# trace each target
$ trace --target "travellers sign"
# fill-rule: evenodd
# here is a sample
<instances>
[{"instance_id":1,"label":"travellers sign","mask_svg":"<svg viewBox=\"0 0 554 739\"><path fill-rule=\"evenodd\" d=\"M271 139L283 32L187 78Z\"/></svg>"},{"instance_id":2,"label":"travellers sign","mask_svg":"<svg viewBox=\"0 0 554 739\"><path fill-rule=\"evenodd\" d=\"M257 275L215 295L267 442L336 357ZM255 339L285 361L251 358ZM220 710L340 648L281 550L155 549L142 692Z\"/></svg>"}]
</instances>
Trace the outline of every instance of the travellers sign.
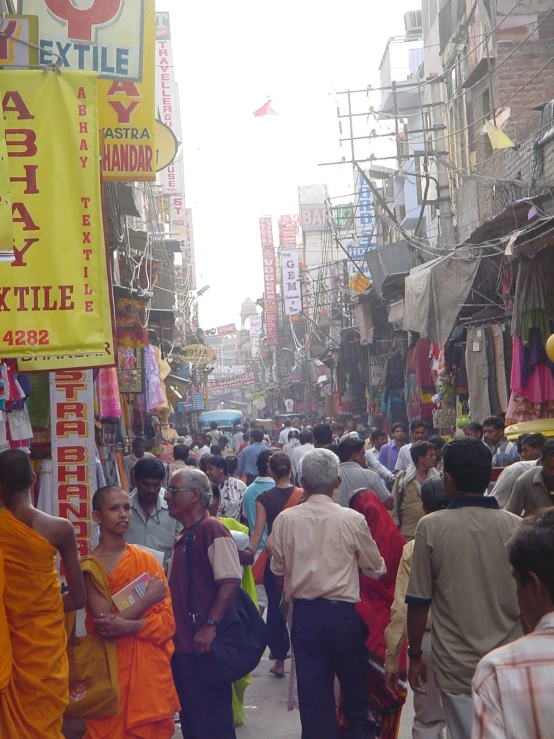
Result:
<instances>
[{"instance_id":1,"label":"travellers sign","mask_svg":"<svg viewBox=\"0 0 554 739\"><path fill-rule=\"evenodd\" d=\"M101 205L97 115L97 82L95 74L87 73L24 70L20 71L0 71L0 102L4 113L11 190L14 245L14 262L0 262L0 357L30 357L89 353L103 355L112 337L108 274Z\"/></svg>"}]
</instances>

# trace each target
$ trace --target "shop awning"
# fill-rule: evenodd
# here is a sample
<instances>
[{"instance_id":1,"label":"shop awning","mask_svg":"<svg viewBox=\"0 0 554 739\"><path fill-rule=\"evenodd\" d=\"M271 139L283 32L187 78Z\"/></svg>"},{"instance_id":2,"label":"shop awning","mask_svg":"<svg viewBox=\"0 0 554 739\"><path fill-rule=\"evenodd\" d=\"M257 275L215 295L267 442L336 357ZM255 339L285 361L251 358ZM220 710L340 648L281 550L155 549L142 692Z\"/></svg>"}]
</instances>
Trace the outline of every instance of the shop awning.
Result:
<instances>
[{"instance_id":1,"label":"shop awning","mask_svg":"<svg viewBox=\"0 0 554 739\"><path fill-rule=\"evenodd\" d=\"M422 336L444 346L455 324L457 317L469 294L474 282L481 259L476 248L469 246L464 246L447 255L412 269L405 282L404 320L403 325L404 330L417 332Z\"/></svg>"}]
</instances>

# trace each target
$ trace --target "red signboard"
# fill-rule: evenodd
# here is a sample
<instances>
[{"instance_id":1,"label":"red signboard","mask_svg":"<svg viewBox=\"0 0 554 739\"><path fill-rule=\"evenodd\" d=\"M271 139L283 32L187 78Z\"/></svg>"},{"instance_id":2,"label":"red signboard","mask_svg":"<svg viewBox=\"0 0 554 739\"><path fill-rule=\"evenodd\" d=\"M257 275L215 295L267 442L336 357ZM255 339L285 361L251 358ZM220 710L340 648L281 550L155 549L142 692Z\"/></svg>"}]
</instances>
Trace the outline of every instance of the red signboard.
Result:
<instances>
[{"instance_id":1,"label":"red signboard","mask_svg":"<svg viewBox=\"0 0 554 739\"><path fill-rule=\"evenodd\" d=\"M279 219L279 230L280 246L297 246L297 236L300 224L300 215L282 215Z\"/></svg>"},{"instance_id":2,"label":"red signboard","mask_svg":"<svg viewBox=\"0 0 554 739\"><path fill-rule=\"evenodd\" d=\"M231 324L228 324L223 326L217 327L217 334L220 336L236 333L237 330L235 322Z\"/></svg>"}]
</instances>

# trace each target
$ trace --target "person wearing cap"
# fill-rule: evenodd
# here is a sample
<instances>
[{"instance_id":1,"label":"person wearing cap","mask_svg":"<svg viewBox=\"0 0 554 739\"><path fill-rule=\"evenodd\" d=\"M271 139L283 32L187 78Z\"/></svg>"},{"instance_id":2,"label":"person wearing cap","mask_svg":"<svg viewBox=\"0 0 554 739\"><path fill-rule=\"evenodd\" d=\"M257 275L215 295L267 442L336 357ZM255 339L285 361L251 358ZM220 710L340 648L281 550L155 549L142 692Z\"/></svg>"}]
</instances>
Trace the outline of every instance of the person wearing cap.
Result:
<instances>
[{"instance_id":1,"label":"person wearing cap","mask_svg":"<svg viewBox=\"0 0 554 739\"><path fill-rule=\"evenodd\" d=\"M385 639L387 650L385 658L385 685L394 694L398 694L399 657L407 639L407 608L405 600L412 564L413 551L415 543L413 539L404 546L402 556L397 575L390 623L385 632ZM440 694L434 679L431 652L431 616L429 615L423 640L424 660L427 666L428 681L426 685L427 695L413 693L414 712L413 737L434 737L438 739L444 736L443 730L446 726ZM421 487L421 499L425 515L447 508L450 502L445 490L441 477L435 477L426 481Z\"/></svg>"}]
</instances>

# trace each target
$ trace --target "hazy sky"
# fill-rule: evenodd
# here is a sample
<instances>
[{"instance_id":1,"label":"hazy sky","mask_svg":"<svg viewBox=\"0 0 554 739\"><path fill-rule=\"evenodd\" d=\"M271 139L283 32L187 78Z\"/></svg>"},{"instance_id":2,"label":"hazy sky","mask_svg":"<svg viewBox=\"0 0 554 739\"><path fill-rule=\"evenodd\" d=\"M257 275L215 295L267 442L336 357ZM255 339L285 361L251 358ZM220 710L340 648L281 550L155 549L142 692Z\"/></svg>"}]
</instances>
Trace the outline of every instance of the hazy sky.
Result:
<instances>
[{"instance_id":1,"label":"hazy sky","mask_svg":"<svg viewBox=\"0 0 554 739\"><path fill-rule=\"evenodd\" d=\"M318 167L319 163L349 158L349 148L339 148L335 90L357 89L379 84L378 68L389 36L404 34L403 12L421 7L419 0L343 0L339 4L312 0L281 0L277 2L181 0L157 0L157 9L170 11L177 82L180 88L188 208L193 209L198 287L209 284L212 288L200 298L200 325L206 329L238 320L241 302L248 296L254 299L262 295L263 285L258 217L269 214L274 216L274 233L278 215L298 212L297 186L327 182L332 197L352 191L351 167ZM253 119L253 111L262 106L269 95L279 116ZM339 99L345 109L345 98Z\"/></svg>"}]
</instances>

